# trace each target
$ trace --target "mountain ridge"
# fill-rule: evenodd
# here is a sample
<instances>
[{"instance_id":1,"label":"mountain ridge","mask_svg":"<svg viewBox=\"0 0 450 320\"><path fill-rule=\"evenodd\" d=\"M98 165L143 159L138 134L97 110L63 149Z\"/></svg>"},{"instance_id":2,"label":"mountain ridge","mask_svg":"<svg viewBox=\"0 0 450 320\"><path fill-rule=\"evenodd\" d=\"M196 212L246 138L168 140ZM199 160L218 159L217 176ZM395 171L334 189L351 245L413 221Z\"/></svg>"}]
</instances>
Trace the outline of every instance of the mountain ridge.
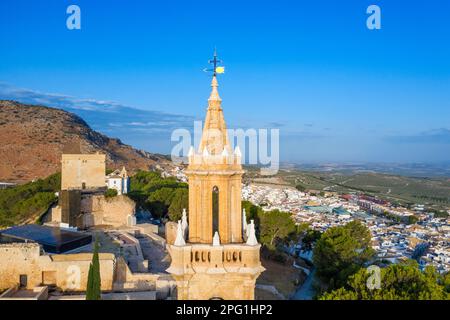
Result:
<instances>
[{"instance_id":1,"label":"mountain ridge","mask_svg":"<svg viewBox=\"0 0 450 320\"><path fill-rule=\"evenodd\" d=\"M2 140L0 147L0 181L21 183L35 179L46 177L60 170L60 161L63 150L66 146L73 144L79 144L81 152L86 153L102 152L106 154L107 168L115 169L124 166L131 172L141 169L149 170L157 166L164 167L170 167L171 163L167 156L152 153L136 149L124 143L118 138L112 138L94 130L79 116L70 112L48 106L25 104L11 100L0 100L0 136Z\"/></svg>"}]
</instances>

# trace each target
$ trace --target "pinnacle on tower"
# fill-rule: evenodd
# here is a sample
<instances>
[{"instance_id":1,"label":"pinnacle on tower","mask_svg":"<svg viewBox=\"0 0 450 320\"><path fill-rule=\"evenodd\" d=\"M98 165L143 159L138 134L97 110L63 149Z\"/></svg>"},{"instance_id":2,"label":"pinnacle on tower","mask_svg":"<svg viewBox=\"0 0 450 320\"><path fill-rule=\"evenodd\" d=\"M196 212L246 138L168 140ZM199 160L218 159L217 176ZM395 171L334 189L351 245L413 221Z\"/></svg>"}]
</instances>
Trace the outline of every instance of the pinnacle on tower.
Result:
<instances>
[{"instance_id":1,"label":"pinnacle on tower","mask_svg":"<svg viewBox=\"0 0 450 320\"><path fill-rule=\"evenodd\" d=\"M228 151L226 147L225 146L222 152L222 156L226 157L230 156L229 155Z\"/></svg>"},{"instance_id":2,"label":"pinnacle on tower","mask_svg":"<svg viewBox=\"0 0 450 320\"><path fill-rule=\"evenodd\" d=\"M236 146L235 151L234 149L234 153L237 157L241 157L242 155L241 151L239 147L240 146Z\"/></svg>"},{"instance_id":3,"label":"pinnacle on tower","mask_svg":"<svg viewBox=\"0 0 450 320\"><path fill-rule=\"evenodd\" d=\"M188 227L187 217L187 213L185 208L183 208L181 223L182 231L184 239L185 238L186 238Z\"/></svg>"},{"instance_id":4,"label":"pinnacle on tower","mask_svg":"<svg viewBox=\"0 0 450 320\"><path fill-rule=\"evenodd\" d=\"M177 228L177 232L176 237L174 244L176 246L185 246L186 244L183 234L181 222L181 220L178 220Z\"/></svg>"},{"instance_id":5,"label":"pinnacle on tower","mask_svg":"<svg viewBox=\"0 0 450 320\"><path fill-rule=\"evenodd\" d=\"M246 212L245 208L243 208L242 213L242 223L243 231L245 232L247 229L247 225Z\"/></svg>"},{"instance_id":6,"label":"pinnacle on tower","mask_svg":"<svg viewBox=\"0 0 450 320\"><path fill-rule=\"evenodd\" d=\"M188 157L192 157L190 156L194 155L194 150L193 146L190 146L188 154Z\"/></svg>"},{"instance_id":7,"label":"pinnacle on tower","mask_svg":"<svg viewBox=\"0 0 450 320\"><path fill-rule=\"evenodd\" d=\"M213 238L213 246L220 246L220 239L219 235L217 231L215 231Z\"/></svg>"},{"instance_id":8,"label":"pinnacle on tower","mask_svg":"<svg viewBox=\"0 0 450 320\"><path fill-rule=\"evenodd\" d=\"M255 233L255 229L254 220L251 220L250 224L248 226L248 238L246 242L247 245L253 246L258 245L258 242Z\"/></svg>"},{"instance_id":9,"label":"pinnacle on tower","mask_svg":"<svg viewBox=\"0 0 450 320\"><path fill-rule=\"evenodd\" d=\"M221 101L221 99L218 92L218 82L216 76L214 75L212 79L211 85L212 89L210 96L208 100L209 101Z\"/></svg>"}]
</instances>

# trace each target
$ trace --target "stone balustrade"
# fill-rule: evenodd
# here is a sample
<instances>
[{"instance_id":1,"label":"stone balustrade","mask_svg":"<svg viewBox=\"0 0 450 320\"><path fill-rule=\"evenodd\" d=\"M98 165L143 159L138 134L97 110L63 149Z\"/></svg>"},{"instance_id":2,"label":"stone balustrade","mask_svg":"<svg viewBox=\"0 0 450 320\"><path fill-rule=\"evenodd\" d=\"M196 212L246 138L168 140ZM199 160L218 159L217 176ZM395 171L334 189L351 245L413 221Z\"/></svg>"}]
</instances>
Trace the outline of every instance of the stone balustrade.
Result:
<instances>
[{"instance_id":1,"label":"stone balustrade","mask_svg":"<svg viewBox=\"0 0 450 320\"><path fill-rule=\"evenodd\" d=\"M203 272L212 273L241 272L258 273L262 271L260 261L260 245L252 246L244 244L227 244L215 246L204 244L193 244L189 243L184 246L167 245L172 258L172 263L167 272L178 274L186 273Z\"/></svg>"}]
</instances>

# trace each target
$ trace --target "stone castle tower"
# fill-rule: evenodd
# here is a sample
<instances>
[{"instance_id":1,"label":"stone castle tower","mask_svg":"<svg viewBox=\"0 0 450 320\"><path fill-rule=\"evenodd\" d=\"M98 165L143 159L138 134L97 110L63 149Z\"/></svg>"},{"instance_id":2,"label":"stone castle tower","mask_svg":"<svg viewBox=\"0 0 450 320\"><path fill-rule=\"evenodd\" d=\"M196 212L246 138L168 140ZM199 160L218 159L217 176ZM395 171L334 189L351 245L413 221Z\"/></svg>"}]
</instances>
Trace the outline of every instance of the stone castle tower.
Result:
<instances>
[{"instance_id":1,"label":"stone castle tower","mask_svg":"<svg viewBox=\"0 0 450 320\"><path fill-rule=\"evenodd\" d=\"M241 183L243 172L239 147L233 151L229 142L218 90L218 82L214 71L206 117L199 148L197 152L191 147L188 157L190 162L186 172L189 180L189 225L185 211L178 225L177 236L174 244L169 244L168 248L172 261L167 271L172 274L177 283L177 299L254 299L255 281L264 269L260 262L260 247L255 238L253 221L247 225L245 214L241 214Z\"/></svg>"}]
</instances>

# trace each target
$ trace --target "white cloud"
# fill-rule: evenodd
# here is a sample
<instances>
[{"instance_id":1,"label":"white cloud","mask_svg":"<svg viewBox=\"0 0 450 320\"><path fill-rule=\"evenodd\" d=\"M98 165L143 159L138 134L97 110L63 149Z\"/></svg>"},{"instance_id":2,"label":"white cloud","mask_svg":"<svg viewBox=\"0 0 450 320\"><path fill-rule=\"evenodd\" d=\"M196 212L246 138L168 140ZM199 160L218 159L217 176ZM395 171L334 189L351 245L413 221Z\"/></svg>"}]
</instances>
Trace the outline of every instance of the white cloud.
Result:
<instances>
[{"instance_id":1,"label":"white cloud","mask_svg":"<svg viewBox=\"0 0 450 320\"><path fill-rule=\"evenodd\" d=\"M89 99L82 99L67 95L51 93L45 93L28 89L18 88L8 84L0 83L0 99L13 100L27 104L35 104L58 108L77 114L96 130L103 132L110 132L111 126L117 130L117 135L121 138L127 134L127 130L132 130L139 126L145 127L145 132L165 133L170 133L176 128L193 126L194 117L183 115L179 115L156 111L138 109L123 105L112 101Z\"/></svg>"}]
</instances>

